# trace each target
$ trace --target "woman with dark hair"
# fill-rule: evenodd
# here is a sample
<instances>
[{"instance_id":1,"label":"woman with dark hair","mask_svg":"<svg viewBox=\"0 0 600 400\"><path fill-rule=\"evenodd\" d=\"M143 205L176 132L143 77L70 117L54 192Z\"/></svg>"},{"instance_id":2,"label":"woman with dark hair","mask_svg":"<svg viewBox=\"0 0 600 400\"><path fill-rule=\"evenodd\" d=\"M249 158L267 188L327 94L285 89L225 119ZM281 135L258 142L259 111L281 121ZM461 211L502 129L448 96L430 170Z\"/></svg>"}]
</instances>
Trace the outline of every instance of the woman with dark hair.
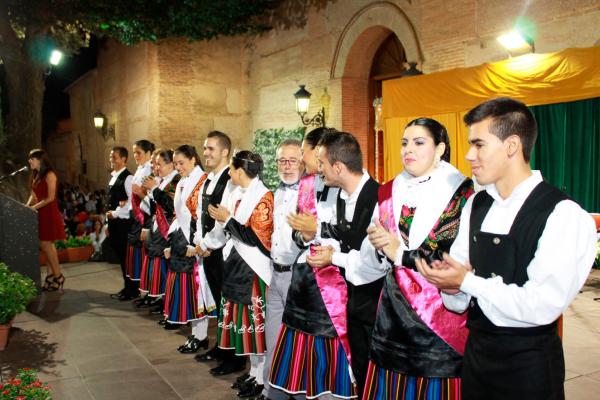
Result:
<instances>
[{"instance_id":1,"label":"woman with dark hair","mask_svg":"<svg viewBox=\"0 0 600 400\"><path fill-rule=\"evenodd\" d=\"M380 188L378 203L372 219L376 223L367 229L368 235L355 257L349 257L345 270L347 279L355 285L365 284L385 276L373 331L369 367L362 399L423 399L427 400L460 399L460 373L467 335L466 316L452 313L445 309L439 290L424 279L416 270L415 259L422 258L430 260L441 259L443 252L448 252L457 235L462 209L473 192L473 182L448 163L450 151L448 135L443 125L430 118L420 118L409 122L403 134L401 155L404 171Z\"/></svg>"},{"instance_id":2,"label":"woman with dark hair","mask_svg":"<svg viewBox=\"0 0 600 400\"><path fill-rule=\"evenodd\" d=\"M164 257L164 250L168 245L168 236L169 224L173 220L175 189L179 180L178 171L173 167L173 150L156 150L154 158L154 177L148 175L142 184L152 204L152 215L153 221L151 230L144 244L146 252L142 269L140 281L140 291L145 292L150 299L159 300L151 304L157 308L152 311L162 313L164 305L161 300L165 293L167 269L167 263Z\"/></svg>"},{"instance_id":3,"label":"woman with dark hair","mask_svg":"<svg viewBox=\"0 0 600 400\"><path fill-rule=\"evenodd\" d=\"M165 257L169 260L164 300L165 329L175 329L190 322L194 343L189 343L189 339L177 350L191 349L184 352L195 352L201 348L208 349L208 317L216 317L216 306L202 270L199 271L195 248L193 241L196 225L198 200L201 195L200 189L207 177L200 165L200 159L194 146L182 145L175 150L173 157L175 167L181 177L176 187L174 199L174 208L175 218L168 229L168 240L169 246L164 251ZM202 305L197 299L203 299Z\"/></svg>"},{"instance_id":4,"label":"woman with dark hair","mask_svg":"<svg viewBox=\"0 0 600 400\"><path fill-rule=\"evenodd\" d=\"M155 148L154 144L146 140L138 140L133 145L133 156L137 166L137 169L133 177L131 202L130 219L132 221L128 236L128 243L126 257L126 275L132 282L132 289L135 288L136 294L131 294L137 297L142 264L144 257L144 250L143 243L146 239L147 231L151 226L152 221L151 216L150 202L146 198L146 193L142 186L144 179L152 174L151 156Z\"/></svg>"},{"instance_id":5,"label":"woman with dark hair","mask_svg":"<svg viewBox=\"0 0 600 400\"><path fill-rule=\"evenodd\" d=\"M30 151L28 160L31 171L31 185L32 191L26 205L38 213L38 231L41 250L45 253L50 271L47 275L42 288L49 291L55 291L63 287L65 279L61 272L56 248L54 244L56 240L66 240L63 218L58 208L56 199L57 177L45 151L40 149L35 149Z\"/></svg>"},{"instance_id":6,"label":"woman with dark hair","mask_svg":"<svg viewBox=\"0 0 600 400\"><path fill-rule=\"evenodd\" d=\"M218 346L223 349L234 349L237 356L249 355L251 364L250 377L245 386L238 394L242 397L256 397L263 391L263 372L266 348L264 331L267 282L271 281L270 251L273 226L273 195L258 177L263 169L263 161L259 154L241 150L232 157L229 172L232 184L237 186L223 205L216 206L210 205L208 210L211 217L224 226L224 231L230 237L223 251L224 263L224 270L221 305L217 334ZM214 375L222 375L243 369L245 363L235 364L226 361L210 372Z\"/></svg>"}]
</instances>

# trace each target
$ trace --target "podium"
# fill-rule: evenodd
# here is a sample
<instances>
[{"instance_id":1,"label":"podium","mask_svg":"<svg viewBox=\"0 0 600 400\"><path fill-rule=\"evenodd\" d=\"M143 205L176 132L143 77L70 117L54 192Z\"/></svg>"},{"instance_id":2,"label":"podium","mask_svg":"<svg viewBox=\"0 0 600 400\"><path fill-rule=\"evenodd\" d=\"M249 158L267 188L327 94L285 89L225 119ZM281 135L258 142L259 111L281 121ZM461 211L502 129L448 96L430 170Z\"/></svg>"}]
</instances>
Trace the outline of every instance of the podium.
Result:
<instances>
[{"instance_id":1,"label":"podium","mask_svg":"<svg viewBox=\"0 0 600 400\"><path fill-rule=\"evenodd\" d=\"M11 271L27 276L33 280L39 289L40 286L39 242L37 214L32 210L21 203L7 196L0 194L0 261L6 264Z\"/></svg>"}]
</instances>

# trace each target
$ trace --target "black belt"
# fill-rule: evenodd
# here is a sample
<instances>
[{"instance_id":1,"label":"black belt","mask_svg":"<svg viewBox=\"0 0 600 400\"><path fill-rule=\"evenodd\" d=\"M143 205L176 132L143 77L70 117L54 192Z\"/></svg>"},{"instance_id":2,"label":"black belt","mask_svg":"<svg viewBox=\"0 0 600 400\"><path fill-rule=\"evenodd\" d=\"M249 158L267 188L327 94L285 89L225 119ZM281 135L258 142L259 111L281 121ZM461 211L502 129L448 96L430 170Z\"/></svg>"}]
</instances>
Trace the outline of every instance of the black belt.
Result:
<instances>
[{"instance_id":1,"label":"black belt","mask_svg":"<svg viewBox=\"0 0 600 400\"><path fill-rule=\"evenodd\" d=\"M292 266L290 265L283 265L273 262L273 269L277 272L288 272L292 270Z\"/></svg>"}]
</instances>

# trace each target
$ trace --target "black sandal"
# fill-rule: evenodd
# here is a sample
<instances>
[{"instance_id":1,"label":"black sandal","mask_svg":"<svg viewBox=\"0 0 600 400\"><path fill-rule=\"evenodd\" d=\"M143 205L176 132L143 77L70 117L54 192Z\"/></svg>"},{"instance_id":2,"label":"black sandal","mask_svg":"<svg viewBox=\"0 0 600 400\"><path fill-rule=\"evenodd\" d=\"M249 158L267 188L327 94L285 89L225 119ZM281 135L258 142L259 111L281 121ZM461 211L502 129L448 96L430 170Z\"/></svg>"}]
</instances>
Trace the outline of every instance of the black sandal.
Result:
<instances>
[{"instance_id":1,"label":"black sandal","mask_svg":"<svg viewBox=\"0 0 600 400\"><path fill-rule=\"evenodd\" d=\"M46 290L49 291L57 291L62 289L65 281L67 279L61 274L57 277L53 277L52 281L50 285Z\"/></svg>"},{"instance_id":2,"label":"black sandal","mask_svg":"<svg viewBox=\"0 0 600 400\"><path fill-rule=\"evenodd\" d=\"M52 284L55 277L51 274L50 274L46 276L44 284L42 286L42 290L47 291L48 291Z\"/></svg>"}]
</instances>

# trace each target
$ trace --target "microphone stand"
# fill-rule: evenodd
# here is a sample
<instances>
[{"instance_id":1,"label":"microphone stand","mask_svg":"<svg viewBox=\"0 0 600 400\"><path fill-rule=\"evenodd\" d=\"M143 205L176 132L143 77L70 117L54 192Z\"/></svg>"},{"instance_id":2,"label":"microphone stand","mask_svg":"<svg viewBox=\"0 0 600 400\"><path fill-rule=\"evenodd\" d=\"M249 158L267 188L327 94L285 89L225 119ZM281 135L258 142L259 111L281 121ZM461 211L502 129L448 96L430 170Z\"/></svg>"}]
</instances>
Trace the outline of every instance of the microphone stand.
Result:
<instances>
[{"instance_id":1,"label":"microphone stand","mask_svg":"<svg viewBox=\"0 0 600 400\"><path fill-rule=\"evenodd\" d=\"M15 171L7 175L1 176L0 179L0 183L4 182L3 181L8 179L19 174L19 173L28 171L28 168L22 168L20 169Z\"/></svg>"}]
</instances>

